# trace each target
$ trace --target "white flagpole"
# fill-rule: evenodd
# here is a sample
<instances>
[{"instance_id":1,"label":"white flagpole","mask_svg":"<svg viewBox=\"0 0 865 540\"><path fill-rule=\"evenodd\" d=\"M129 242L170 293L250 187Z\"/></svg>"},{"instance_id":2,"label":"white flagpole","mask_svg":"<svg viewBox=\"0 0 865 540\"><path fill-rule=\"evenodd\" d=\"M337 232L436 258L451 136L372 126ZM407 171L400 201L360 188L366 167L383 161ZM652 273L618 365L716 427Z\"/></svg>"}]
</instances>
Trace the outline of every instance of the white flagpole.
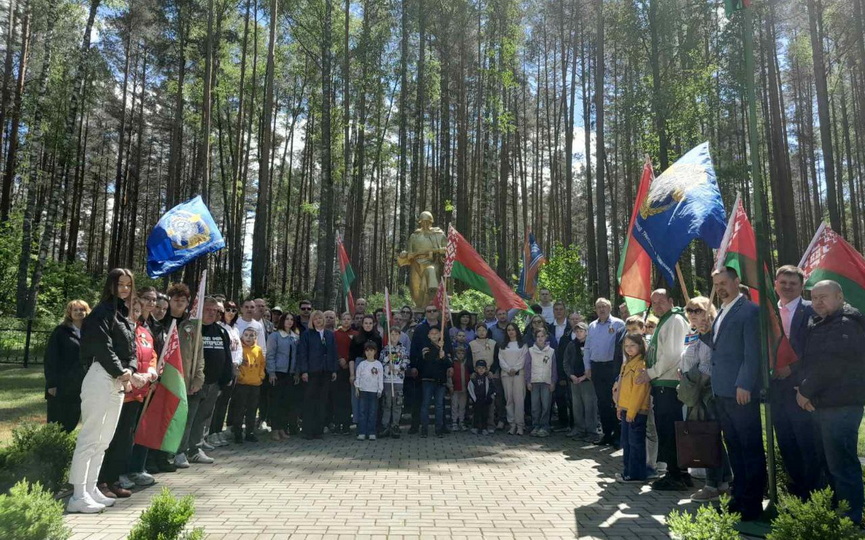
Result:
<instances>
[{"instance_id":1,"label":"white flagpole","mask_svg":"<svg viewBox=\"0 0 865 540\"><path fill-rule=\"evenodd\" d=\"M826 227L826 222L822 221L815 234L804 253L798 265L799 268L802 268L813 250L815 245L820 237L823 233ZM809 276L806 276L806 282L807 280Z\"/></svg>"}]
</instances>

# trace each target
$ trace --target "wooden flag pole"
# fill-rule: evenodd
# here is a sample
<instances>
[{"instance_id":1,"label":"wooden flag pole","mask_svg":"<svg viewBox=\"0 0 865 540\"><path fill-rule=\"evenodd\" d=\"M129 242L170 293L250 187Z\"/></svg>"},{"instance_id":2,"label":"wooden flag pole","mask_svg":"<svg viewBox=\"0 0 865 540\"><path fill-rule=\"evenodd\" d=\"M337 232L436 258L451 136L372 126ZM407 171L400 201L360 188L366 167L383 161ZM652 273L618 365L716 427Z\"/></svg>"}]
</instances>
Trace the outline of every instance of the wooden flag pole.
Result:
<instances>
[{"instance_id":1,"label":"wooden flag pole","mask_svg":"<svg viewBox=\"0 0 865 540\"><path fill-rule=\"evenodd\" d=\"M686 303L690 301L690 296L687 289L680 266L677 262L676 267L676 274L681 286L684 298Z\"/></svg>"}]
</instances>

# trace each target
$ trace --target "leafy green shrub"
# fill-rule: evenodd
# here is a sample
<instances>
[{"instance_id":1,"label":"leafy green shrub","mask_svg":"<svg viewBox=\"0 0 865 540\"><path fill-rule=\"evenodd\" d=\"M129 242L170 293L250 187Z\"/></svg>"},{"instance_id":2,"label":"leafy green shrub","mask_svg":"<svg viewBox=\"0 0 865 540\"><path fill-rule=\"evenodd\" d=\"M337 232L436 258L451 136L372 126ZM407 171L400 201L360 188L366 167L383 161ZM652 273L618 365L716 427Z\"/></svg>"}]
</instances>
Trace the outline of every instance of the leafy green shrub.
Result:
<instances>
[{"instance_id":1,"label":"leafy green shrub","mask_svg":"<svg viewBox=\"0 0 865 540\"><path fill-rule=\"evenodd\" d=\"M142 513L129 535L127 540L199 540L204 538L204 529L196 528L188 532L183 531L194 513L194 497L190 495L179 499L175 498L168 488L163 488L161 492L152 498L150 507Z\"/></svg>"},{"instance_id":2,"label":"leafy green shrub","mask_svg":"<svg viewBox=\"0 0 865 540\"><path fill-rule=\"evenodd\" d=\"M729 497L725 495L721 497L720 511L710 504L703 505L698 508L696 516L692 514L675 510L671 511L667 518L667 523L672 535L679 540L739 540L739 535L734 527L740 519L740 514L729 512Z\"/></svg>"},{"instance_id":3,"label":"leafy green shrub","mask_svg":"<svg viewBox=\"0 0 865 540\"><path fill-rule=\"evenodd\" d=\"M8 495L0 495L0 529L5 540L61 540L71 537L71 532L63 523L63 506L61 502L54 499L53 495L38 483L32 485L22 480L13 486Z\"/></svg>"},{"instance_id":4,"label":"leafy green shrub","mask_svg":"<svg viewBox=\"0 0 865 540\"><path fill-rule=\"evenodd\" d=\"M772 532L767 536L767 540L812 540L817 539L848 540L864 538L857 525L843 514L850 509L846 501L840 501L837 510L833 508L833 493L830 487L813 493L808 501L804 502L795 497L787 495L781 496L778 508L780 514L771 522Z\"/></svg>"},{"instance_id":5,"label":"leafy green shrub","mask_svg":"<svg viewBox=\"0 0 865 540\"><path fill-rule=\"evenodd\" d=\"M50 492L58 492L66 482L78 432L68 434L56 423L41 424L25 423L13 430L13 439L11 444L5 448L0 459L0 493L5 492L19 481L25 479L32 483L40 482Z\"/></svg>"}]
</instances>

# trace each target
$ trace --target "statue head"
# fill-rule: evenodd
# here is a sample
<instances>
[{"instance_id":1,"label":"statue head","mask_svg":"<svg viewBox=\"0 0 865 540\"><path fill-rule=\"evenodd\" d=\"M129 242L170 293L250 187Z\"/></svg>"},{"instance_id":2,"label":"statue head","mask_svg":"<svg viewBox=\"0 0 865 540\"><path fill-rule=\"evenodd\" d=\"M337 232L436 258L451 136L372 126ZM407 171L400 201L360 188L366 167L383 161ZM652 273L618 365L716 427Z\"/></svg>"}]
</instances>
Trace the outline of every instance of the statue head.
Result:
<instances>
[{"instance_id":1,"label":"statue head","mask_svg":"<svg viewBox=\"0 0 865 540\"><path fill-rule=\"evenodd\" d=\"M427 224L428 225L432 225L434 220L432 214L428 211L422 211L417 222L421 225Z\"/></svg>"}]
</instances>

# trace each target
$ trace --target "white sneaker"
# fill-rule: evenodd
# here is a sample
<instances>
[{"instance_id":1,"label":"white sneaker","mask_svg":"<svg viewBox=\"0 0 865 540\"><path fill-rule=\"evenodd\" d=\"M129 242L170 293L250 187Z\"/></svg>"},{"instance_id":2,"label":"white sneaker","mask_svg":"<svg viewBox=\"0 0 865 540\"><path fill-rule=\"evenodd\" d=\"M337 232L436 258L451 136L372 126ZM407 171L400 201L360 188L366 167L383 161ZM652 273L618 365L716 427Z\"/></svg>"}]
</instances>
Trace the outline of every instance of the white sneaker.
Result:
<instances>
[{"instance_id":1,"label":"white sneaker","mask_svg":"<svg viewBox=\"0 0 865 540\"><path fill-rule=\"evenodd\" d=\"M371 441L373 441L377 440L377 436L375 435L369 435L368 439Z\"/></svg>"},{"instance_id":2,"label":"white sneaker","mask_svg":"<svg viewBox=\"0 0 865 540\"><path fill-rule=\"evenodd\" d=\"M134 482L135 485L140 486L148 486L153 485L156 481L153 476L146 472L142 472L138 473L132 473L128 475L130 480Z\"/></svg>"},{"instance_id":3,"label":"white sneaker","mask_svg":"<svg viewBox=\"0 0 865 540\"><path fill-rule=\"evenodd\" d=\"M699 490L691 496L691 501L698 501L702 502L709 501L713 501L718 499L720 495L720 491L716 488L709 486L705 486Z\"/></svg>"},{"instance_id":4,"label":"white sneaker","mask_svg":"<svg viewBox=\"0 0 865 540\"><path fill-rule=\"evenodd\" d=\"M226 446L230 445L233 441L234 437L230 430L225 430L219 434L219 440L222 446Z\"/></svg>"},{"instance_id":5,"label":"white sneaker","mask_svg":"<svg viewBox=\"0 0 865 540\"><path fill-rule=\"evenodd\" d=\"M265 421L262 421L260 424L259 429L262 431L270 432L272 430L271 429Z\"/></svg>"},{"instance_id":6,"label":"white sneaker","mask_svg":"<svg viewBox=\"0 0 865 540\"><path fill-rule=\"evenodd\" d=\"M452 432L456 432L459 431L459 427L457 423L453 423L451 426L451 430Z\"/></svg>"},{"instance_id":7,"label":"white sneaker","mask_svg":"<svg viewBox=\"0 0 865 540\"><path fill-rule=\"evenodd\" d=\"M123 488L128 490L133 488L137 484L127 475L120 475L118 478L118 484Z\"/></svg>"},{"instance_id":8,"label":"white sneaker","mask_svg":"<svg viewBox=\"0 0 865 540\"><path fill-rule=\"evenodd\" d=\"M491 434L492 432L490 430L486 430L486 429L482 431L482 435L487 436Z\"/></svg>"},{"instance_id":9,"label":"white sneaker","mask_svg":"<svg viewBox=\"0 0 865 540\"><path fill-rule=\"evenodd\" d=\"M550 435L548 431L544 429L539 429L536 436L540 438L545 438L550 436L548 435Z\"/></svg>"},{"instance_id":10,"label":"white sneaker","mask_svg":"<svg viewBox=\"0 0 865 540\"><path fill-rule=\"evenodd\" d=\"M214 459L206 455L203 450L199 449L197 453L193 455L190 461L193 463L210 464L214 463Z\"/></svg>"},{"instance_id":11,"label":"white sneaker","mask_svg":"<svg viewBox=\"0 0 865 540\"><path fill-rule=\"evenodd\" d=\"M516 429L517 429L515 425L512 425L509 430L508 433L511 435L515 435L516 433Z\"/></svg>"},{"instance_id":12,"label":"white sneaker","mask_svg":"<svg viewBox=\"0 0 865 540\"><path fill-rule=\"evenodd\" d=\"M362 441L366 439L366 436L362 434L361 434L357 436L357 440Z\"/></svg>"},{"instance_id":13,"label":"white sneaker","mask_svg":"<svg viewBox=\"0 0 865 540\"><path fill-rule=\"evenodd\" d=\"M87 494L92 498L92 500L96 503L105 507L111 507L116 503L116 499L111 498L104 495L98 488L94 488L92 491Z\"/></svg>"},{"instance_id":14,"label":"white sneaker","mask_svg":"<svg viewBox=\"0 0 865 540\"><path fill-rule=\"evenodd\" d=\"M92 514L102 512L106 507L105 505L98 503L88 494L84 494L83 496L77 498L75 497L70 498L66 508L67 513L77 513Z\"/></svg>"},{"instance_id":15,"label":"white sneaker","mask_svg":"<svg viewBox=\"0 0 865 540\"><path fill-rule=\"evenodd\" d=\"M175 456L174 463L177 468L181 468L185 469L190 467L190 464L185 453L180 453Z\"/></svg>"},{"instance_id":16,"label":"white sneaker","mask_svg":"<svg viewBox=\"0 0 865 540\"><path fill-rule=\"evenodd\" d=\"M505 424L503 423L505 422L501 421L496 425L496 429L499 430L505 429L504 428Z\"/></svg>"},{"instance_id":17,"label":"white sneaker","mask_svg":"<svg viewBox=\"0 0 865 540\"><path fill-rule=\"evenodd\" d=\"M199 448L210 451L215 449L216 446L212 444L205 439L200 443Z\"/></svg>"}]
</instances>

